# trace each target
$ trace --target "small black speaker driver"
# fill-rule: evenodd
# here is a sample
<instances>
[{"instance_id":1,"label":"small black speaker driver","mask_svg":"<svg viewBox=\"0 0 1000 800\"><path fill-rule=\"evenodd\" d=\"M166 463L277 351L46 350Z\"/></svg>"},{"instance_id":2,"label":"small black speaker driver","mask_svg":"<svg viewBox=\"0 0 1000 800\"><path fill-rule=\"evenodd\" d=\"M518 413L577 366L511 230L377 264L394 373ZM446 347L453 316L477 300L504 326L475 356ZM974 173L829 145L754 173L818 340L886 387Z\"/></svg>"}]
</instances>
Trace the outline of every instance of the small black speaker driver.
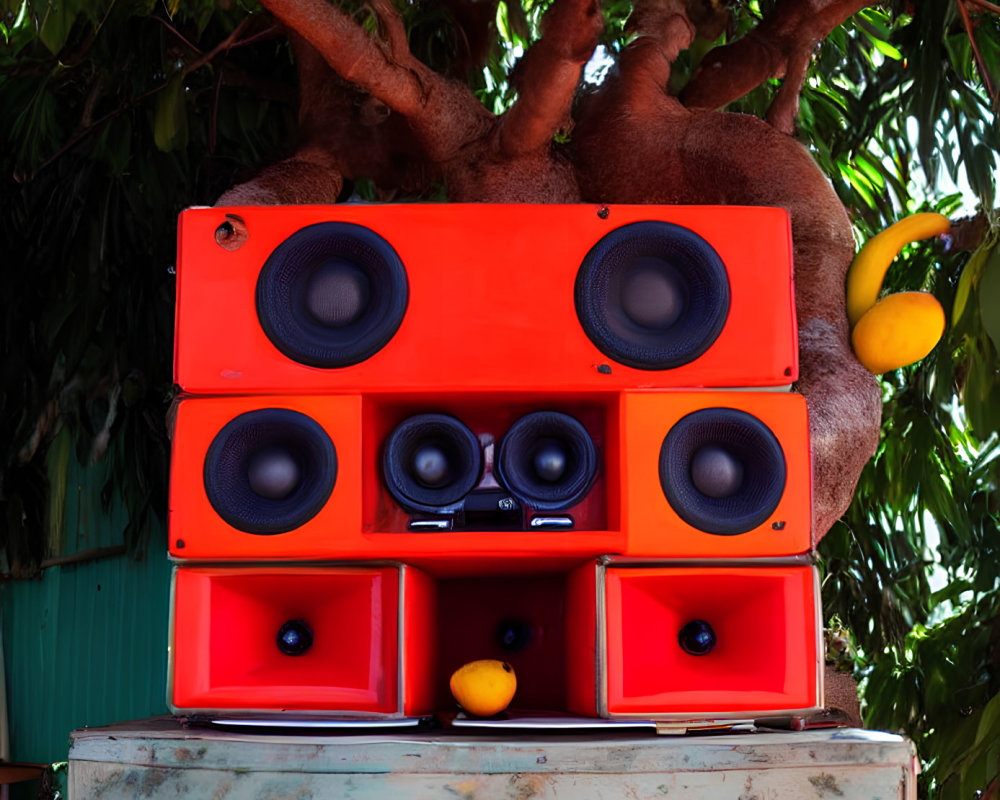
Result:
<instances>
[{"instance_id":1,"label":"small black speaker driver","mask_svg":"<svg viewBox=\"0 0 1000 800\"><path fill-rule=\"evenodd\" d=\"M452 511L479 482L483 468L482 451L477 437L464 423L448 414L429 413L409 417L394 428L385 442L382 460L383 477L387 489L400 506L409 511L417 511L446 513Z\"/></svg>"},{"instance_id":2,"label":"small black speaker driver","mask_svg":"<svg viewBox=\"0 0 1000 800\"><path fill-rule=\"evenodd\" d=\"M589 491L596 477L598 465L597 450L591 437L583 424L568 414L552 411L540 411L527 414L516 421L503 437L498 447L494 467L498 480L525 505L540 511L562 511L579 503Z\"/></svg>"}]
</instances>

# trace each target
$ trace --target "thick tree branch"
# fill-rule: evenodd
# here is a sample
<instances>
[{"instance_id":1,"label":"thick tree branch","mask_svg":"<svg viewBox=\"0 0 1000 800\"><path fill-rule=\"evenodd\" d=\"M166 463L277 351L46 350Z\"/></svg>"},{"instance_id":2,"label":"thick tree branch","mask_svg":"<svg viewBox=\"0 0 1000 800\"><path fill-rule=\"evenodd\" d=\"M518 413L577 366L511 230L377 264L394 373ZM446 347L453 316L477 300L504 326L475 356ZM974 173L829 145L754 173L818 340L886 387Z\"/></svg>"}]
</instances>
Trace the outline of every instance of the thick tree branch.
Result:
<instances>
[{"instance_id":1,"label":"thick tree branch","mask_svg":"<svg viewBox=\"0 0 1000 800\"><path fill-rule=\"evenodd\" d=\"M583 67L592 55L603 27L603 18L596 0L557 0L542 20L542 35L523 58L517 78L518 98L501 119L500 147L503 154L514 156L534 151L549 145L556 132L567 124L573 99Z\"/></svg>"},{"instance_id":2,"label":"thick tree branch","mask_svg":"<svg viewBox=\"0 0 1000 800\"><path fill-rule=\"evenodd\" d=\"M811 57L810 51L804 49L790 57L784 81L767 114L766 121L777 130L788 135L792 135L799 108L799 97L806 78Z\"/></svg>"},{"instance_id":3,"label":"thick tree branch","mask_svg":"<svg viewBox=\"0 0 1000 800\"><path fill-rule=\"evenodd\" d=\"M873 4L870 0L779 0L770 16L742 39L715 49L706 56L681 95L681 100L688 108L717 109L744 95L767 79L785 77L791 64L800 62L803 53L808 53L836 27L862 9ZM801 83L798 87L790 86L789 91L795 90L797 96Z\"/></svg>"},{"instance_id":4,"label":"thick tree branch","mask_svg":"<svg viewBox=\"0 0 1000 800\"><path fill-rule=\"evenodd\" d=\"M643 81L664 93L670 78L671 66L681 51L689 47L696 33L695 27L687 16L687 0L638 0L625 30L634 37L623 53L619 63L624 79L633 83Z\"/></svg>"},{"instance_id":5,"label":"thick tree branch","mask_svg":"<svg viewBox=\"0 0 1000 800\"><path fill-rule=\"evenodd\" d=\"M468 87L448 80L422 64L406 47L405 36L398 13L387 0L375 0L373 7L379 15L379 24L386 38L382 41L370 35L351 17L325 0L263 0L262 5L291 29L308 41L322 56L332 69L346 81L366 91L394 111L404 116L430 158L443 162L454 157L465 144L480 137L495 119L482 106Z\"/></svg>"},{"instance_id":6,"label":"thick tree branch","mask_svg":"<svg viewBox=\"0 0 1000 800\"><path fill-rule=\"evenodd\" d=\"M262 5L288 27L303 36L342 78L370 92L398 112L408 116L420 114L426 99L426 78L430 77L430 71L407 52L403 57L391 45L385 49L353 19L339 8L323 0L263 0Z\"/></svg>"}]
</instances>

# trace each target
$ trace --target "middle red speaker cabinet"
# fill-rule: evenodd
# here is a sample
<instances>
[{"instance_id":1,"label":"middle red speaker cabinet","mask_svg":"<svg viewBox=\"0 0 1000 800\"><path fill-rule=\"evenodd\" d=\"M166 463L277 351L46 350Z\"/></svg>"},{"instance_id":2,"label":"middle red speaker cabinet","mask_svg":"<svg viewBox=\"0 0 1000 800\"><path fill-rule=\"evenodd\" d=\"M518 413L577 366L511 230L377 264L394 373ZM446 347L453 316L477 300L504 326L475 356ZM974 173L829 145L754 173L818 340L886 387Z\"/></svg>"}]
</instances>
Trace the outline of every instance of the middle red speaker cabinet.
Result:
<instances>
[{"instance_id":1,"label":"middle red speaker cabinet","mask_svg":"<svg viewBox=\"0 0 1000 800\"><path fill-rule=\"evenodd\" d=\"M171 473L170 554L187 560L402 559L418 564L451 562L455 566L502 557L520 557L536 568L546 559L592 557L615 554L654 557L741 557L793 555L808 551L811 544L808 428L803 397L779 392L628 392L584 395L476 394L393 396L327 395L185 398L178 408ZM531 473L537 441L550 442L561 426L580 431L595 470L555 514L573 522L566 530L533 529L526 513L510 523L488 515L484 522L418 533L408 528L412 517L386 485L386 457L394 452L389 445L401 423L422 419L432 411L464 429L476 456L488 432L502 462L514 447L508 471ZM422 446L418 437L397 466L408 471ZM514 437L525 421L541 420L538 436ZM513 492L533 504L530 473ZM481 466L475 466L468 487L478 482ZM485 496L504 496L496 482Z\"/></svg>"},{"instance_id":2,"label":"middle red speaker cabinet","mask_svg":"<svg viewBox=\"0 0 1000 800\"><path fill-rule=\"evenodd\" d=\"M755 207L403 204L188 209L180 218L175 379L186 393L239 393L466 390L618 390L631 387L750 387L792 384L798 373L788 214L783 209Z\"/></svg>"}]
</instances>

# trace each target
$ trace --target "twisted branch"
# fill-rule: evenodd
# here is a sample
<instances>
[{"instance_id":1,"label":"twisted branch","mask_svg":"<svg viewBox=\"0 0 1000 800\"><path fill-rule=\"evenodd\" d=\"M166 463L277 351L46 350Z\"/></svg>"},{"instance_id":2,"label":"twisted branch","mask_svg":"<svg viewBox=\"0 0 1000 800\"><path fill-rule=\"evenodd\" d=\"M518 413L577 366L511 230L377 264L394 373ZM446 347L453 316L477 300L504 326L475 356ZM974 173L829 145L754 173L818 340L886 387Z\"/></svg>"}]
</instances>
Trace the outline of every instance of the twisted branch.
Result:
<instances>
[{"instance_id":1,"label":"twisted branch","mask_svg":"<svg viewBox=\"0 0 1000 800\"><path fill-rule=\"evenodd\" d=\"M873 4L870 0L779 0L772 13L742 39L715 49L706 56L681 94L681 101L689 108L717 109L744 95L768 79L785 77L791 83L782 101L783 109L775 113L779 121L787 118L792 97L797 98L805 76L801 64L808 59L817 44L834 29L862 9Z\"/></svg>"},{"instance_id":2,"label":"twisted branch","mask_svg":"<svg viewBox=\"0 0 1000 800\"><path fill-rule=\"evenodd\" d=\"M501 116L500 147L503 155L516 156L547 147L556 133L567 124L574 95L580 80L582 69L593 53L604 24L597 0L556 0L543 19L541 37L522 59L518 81L518 100Z\"/></svg>"}]
</instances>

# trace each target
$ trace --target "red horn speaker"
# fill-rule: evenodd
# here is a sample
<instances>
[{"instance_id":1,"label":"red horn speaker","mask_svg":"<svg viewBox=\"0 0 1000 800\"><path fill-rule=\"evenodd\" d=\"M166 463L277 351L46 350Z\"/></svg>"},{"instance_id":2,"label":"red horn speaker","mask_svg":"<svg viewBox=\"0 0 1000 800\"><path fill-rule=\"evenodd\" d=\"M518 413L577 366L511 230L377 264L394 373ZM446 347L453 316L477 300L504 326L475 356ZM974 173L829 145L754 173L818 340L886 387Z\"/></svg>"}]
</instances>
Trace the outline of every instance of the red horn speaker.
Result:
<instances>
[{"instance_id":1,"label":"red horn speaker","mask_svg":"<svg viewBox=\"0 0 1000 800\"><path fill-rule=\"evenodd\" d=\"M597 708L601 716L670 719L741 719L816 711L822 704L822 657L818 583L816 571L806 564L743 565L703 566L612 566L597 569L601 627L599 640ZM594 706L582 691L573 698L583 705L574 710L593 713Z\"/></svg>"},{"instance_id":2,"label":"red horn speaker","mask_svg":"<svg viewBox=\"0 0 1000 800\"><path fill-rule=\"evenodd\" d=\"M174 378L184 391L198 394L415 390L617 390L629 387L719 386L724 387L788 385L798 376L788 216L782 209L752 207L412 204L408 205L209 208L186 210L180 217Z\"/></svg>"},{"instance_id":3,"label":"red horn speaker","mask_svg":"<svg viewBox=\"0 0 1000 800\"><path fill-rule=\"evenodd\" d=\"M193 714L320 715L413 716L434 710L430 691L433 662L434 586L427 576L412 568L357 565L350 567L185 567L174 569L168 703L175 713Z\"/></svg>"},{"instance_id":4,"label":"red horn speaker","mask_svg":"<svg viewBox=\"0 0 1000 800\"><path fill-rule=\"evenodd\" d=\"M797 394L770 392L626 393L624 400L625 440L624 453L626 481L623 517L627 554L634 556L667 557L736 557L781 556L804 553L811 548L811 491L808 422L804 398Z\"/></svg>"}]
</instances>

